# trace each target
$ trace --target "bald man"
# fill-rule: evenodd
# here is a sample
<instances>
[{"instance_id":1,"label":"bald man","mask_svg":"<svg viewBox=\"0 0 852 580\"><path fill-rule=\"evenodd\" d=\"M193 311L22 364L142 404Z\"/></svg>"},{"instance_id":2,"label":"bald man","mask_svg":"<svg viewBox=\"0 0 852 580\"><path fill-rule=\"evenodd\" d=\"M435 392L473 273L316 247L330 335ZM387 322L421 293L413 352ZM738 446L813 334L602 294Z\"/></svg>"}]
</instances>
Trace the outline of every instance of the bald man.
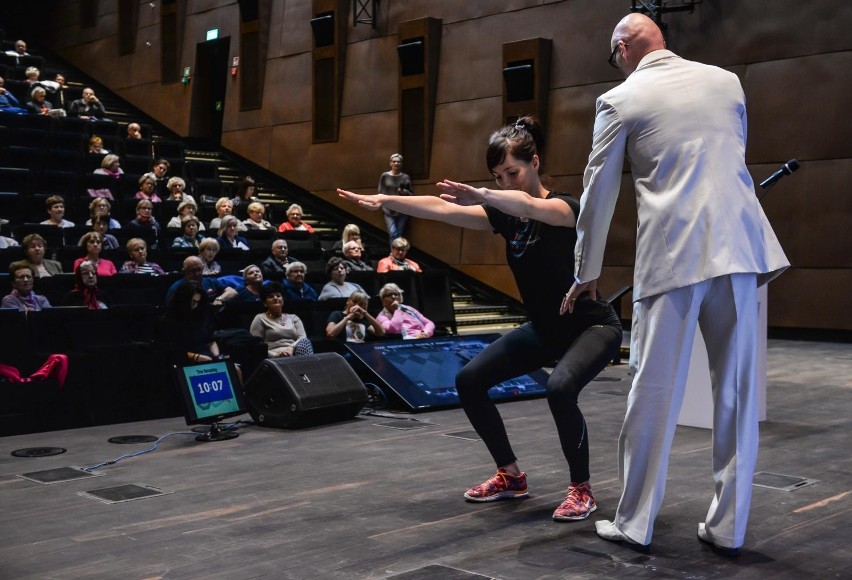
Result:
<instances>
[{"instance_id":1,"label":"bald man","mask_svg":"<svg viewBox=\"0 0 852 580\"><path fill-rule=\"evenodd\" d=\"M595 289L601 270L605 243L620 186L625 156L629 159L636 192L638 223L633 295L634 303L631 337L631 365L635 374L618 446L623 492L613 521L596 521L596 532L604 539L648 547L664 494L669 451L683 399L694 334L699 327L707 345L714 401L713 456L714 495L704 522L698 525L698 538L715 546L718 551L732 554L744 543L758 443L757 392L757 289L790 266L758 202L744 161L747 127L743 90L737 76L722 69L685 60L667 50L660 30L651 19L635 12L620 21L612 34L610 62L625 74L626 80L597 99L592 152L584 175L584 191L577 223L575 283L563 301L562 310L572 311L574 300L583 292Z\"/></svg>"}]
</instances>

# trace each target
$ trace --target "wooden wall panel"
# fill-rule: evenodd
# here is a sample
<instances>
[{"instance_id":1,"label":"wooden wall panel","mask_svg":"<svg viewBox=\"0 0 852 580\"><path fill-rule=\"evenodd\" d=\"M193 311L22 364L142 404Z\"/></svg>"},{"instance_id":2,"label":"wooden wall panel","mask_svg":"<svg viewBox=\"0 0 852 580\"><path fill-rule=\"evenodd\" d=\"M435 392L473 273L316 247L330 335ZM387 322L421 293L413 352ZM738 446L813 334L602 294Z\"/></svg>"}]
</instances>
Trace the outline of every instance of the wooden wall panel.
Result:
<instances>
[{"instance_id":1,"label":"wooden wall panel","mask_svg":"<svg viewBox=\"0 0 852 580\"><path fill-rule=\"evenodd\" d=\"M769 284L768 301L768 315L771 326L794 328L835 329L852 330L852 310L846 306L852 283L852 269L825 269L791 268Z\"/></svg>"}]
</instances>

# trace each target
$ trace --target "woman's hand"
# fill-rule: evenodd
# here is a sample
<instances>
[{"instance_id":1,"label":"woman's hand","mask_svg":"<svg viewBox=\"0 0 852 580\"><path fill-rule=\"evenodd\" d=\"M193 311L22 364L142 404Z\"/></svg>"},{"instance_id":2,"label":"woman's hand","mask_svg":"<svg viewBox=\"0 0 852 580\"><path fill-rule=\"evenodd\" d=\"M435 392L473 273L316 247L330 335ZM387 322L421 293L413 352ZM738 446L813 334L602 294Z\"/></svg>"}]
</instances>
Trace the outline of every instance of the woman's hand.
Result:
<instances>
[{"instance_id":1,"label":"woman's hand","mask_svg":"<svg viewBox=\"0 0 852 580\"><path fill-rule=\"evenodd\" d=\"M369 195L361 195L345 190L337 188L337 192L340 197L345 199L369 210L374 211L380 209L382 205L381 194Z\"/></svg>"},{"instance_id":2,"label":"woman's hand","mask_svg":"<svg viewBox=\"0 0 852 580\"><path fill-rule=\"evenodd\" d=\"M485 196L486 188L475 188L466 184L445 179L443 181L436 184L436 188L441 192L440 198L448 202L463 206L480 205L485 202Z\"/></svg>"}]
</instances>

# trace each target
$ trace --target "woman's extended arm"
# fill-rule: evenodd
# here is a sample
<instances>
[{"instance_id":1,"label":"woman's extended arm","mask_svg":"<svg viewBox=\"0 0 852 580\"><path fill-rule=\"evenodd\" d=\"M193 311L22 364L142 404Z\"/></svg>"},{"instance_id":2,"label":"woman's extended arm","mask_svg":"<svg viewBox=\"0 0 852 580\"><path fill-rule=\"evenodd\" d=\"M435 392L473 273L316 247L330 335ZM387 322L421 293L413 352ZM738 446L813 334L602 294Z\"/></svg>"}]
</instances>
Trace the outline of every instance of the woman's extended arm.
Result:
<instances>
[{"instance_id":1,"label":"woman's extended arm","mask_svg":"<svg viewBox=\"0 0 852 580\"><path fill-rule=\"evenodd\" d=\"M491 226L484 209L480 206L467 206L451 203L435 196L390 196L382 194L370 195L359 195L343 189L336 189L339 196L363 207L374 211L384 207L410 216L440 221L461 227L479 230L490 230Z\"/></svg>"},{"instance_id":2,"label":"woman's extended arm","mask_svg":"<svg viewBox=\"0 0 852 580\"><path fill-rule=\"evenodd\" d=\"M449 203L461 206L476 206L484 203L509 215L531 219L554 226L571 227L576 227L576 217L570 206L562 200L556 198L546 199L542 197L534 197L523 191L482 188L476 188L466 184L449 180L445 180L436 184L437 189L441 192L441 199Z\"/></svg>"}]
</instances>

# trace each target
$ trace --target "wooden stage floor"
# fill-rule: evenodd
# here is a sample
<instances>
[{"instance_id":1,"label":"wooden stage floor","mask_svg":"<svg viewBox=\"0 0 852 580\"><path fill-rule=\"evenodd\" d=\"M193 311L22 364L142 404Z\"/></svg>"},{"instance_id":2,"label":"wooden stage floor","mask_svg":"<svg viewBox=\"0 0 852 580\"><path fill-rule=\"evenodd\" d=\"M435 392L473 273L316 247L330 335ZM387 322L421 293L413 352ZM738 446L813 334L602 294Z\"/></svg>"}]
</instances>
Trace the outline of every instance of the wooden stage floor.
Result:
<instances>
[{"instance_id":1,"label":"wooden stage floor","mask_svg":"<svg viewBox=\"0 0 852 580\"><path fill-rule=\"evenodd\" d=\"M545 399L514 402L500 406L522 468L529 474L530 499L475 505L462 501L463 490L493 474L490 458L459 409L409 415L385 411L340 423L295 432L246 426L236 440L203 444L183 434L164 439L158 450L96 470L102 477L44 485L18 475L68 466L89 466L147 448L150 444L116 445L107 440L120 435L161 435L188 431L181 418L0 438L0 579L150 578L276 578L503 578L849 578L852 574L852 348L847 344L771 340L769 346L768 419L762 425L759 471L818 481L789 491L755 486L747 544L737 559L718 556L694 537L712 496L709 431L679 426L672 449L667 494L649 555L597 539L593 521L612 518L620 492L615 452L629 384L625 365L608 369L580 397L591 435L593 485L600 507L587 521L560 524L549 519L567 487L567 472ZM124 484L149 484L170 494L109 505L79 493ZM12 450L41 446L67 447L67 453L51 457L17 458Z\"/></svg>"}]
</instances>

